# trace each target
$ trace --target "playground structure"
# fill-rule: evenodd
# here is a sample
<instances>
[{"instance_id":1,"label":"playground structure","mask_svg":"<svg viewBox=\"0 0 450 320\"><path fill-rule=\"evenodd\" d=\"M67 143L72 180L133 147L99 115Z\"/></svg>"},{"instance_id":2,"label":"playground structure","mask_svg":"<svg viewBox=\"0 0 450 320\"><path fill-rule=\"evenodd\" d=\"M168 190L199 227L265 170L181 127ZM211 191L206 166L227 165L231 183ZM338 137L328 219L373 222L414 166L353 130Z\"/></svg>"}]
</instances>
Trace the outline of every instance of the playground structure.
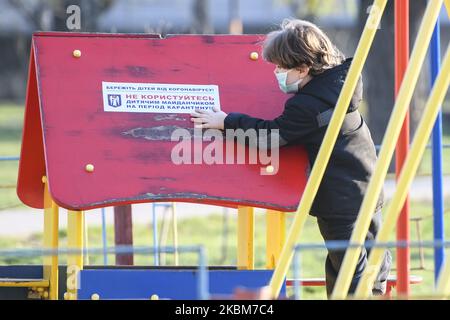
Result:
<instances>
[{"instance_id":1,"label":"playground structure","mask_svg":"<svg viewBox=\"0 0 450 320\"><path fill-rule=\"evenodd\" d=\"M68 209L68 247L74 250L69 256L67 266L60 266L56 254L45 256L42 276L23 276L19 279L0 282L0 286L36 288L46 299L127 298L150 298L143 292L130 291L129 287L152 285L162 277L189 286L195 286L196 276L191 269L175 268L168 270L153 268L87 268L83 261L83 210L145 202L186 202L210 204L238 209L238 255L236 268L224 270L208 270L210 294L231 294L235 286L261 287L269 282L273 298L285 294L286 286L301 282L305 285L323 285L323 280L289 280L285 279L299 237L324 172L351 98L388 0L376 0L369 16L343 89L314 166L307 180L307 156L301 147L281 147L279 170L276 175L260 175L260 167L267 164L212 166L177 166L171 163L170 152L174 144L169 135L177 128L187 128L189 123L185 114L109 112L103 110L102 82L216 85L220 88L220 101L225 112L239 101L240 111L268 119L278 115L286 98L267 74L271 74L272 68L259 59L258 53L261 36L169 36L162 40L159 35L123 35L60 33L34 33L30 61L24 132L18 182L18 195L24 203L32 207L44 209L44 248L58 251L58 206ZM441 72L435 72L438 67L438 16L444 0L429 2L409 63L407 28L408 1L396 1L397 98L376 168L360 211L358 222L345 258L332 298L345 299L360 247L364 242L365 234L402 127L404 133L398 145L398 188L387 210L385 222L375 242L382 243L387 241L403 205L398 241L409 241L407 192L415 173L436 119L433 169L435 202L436 242L444 241L442 193L442 161L438 112L450 82L450 50L443 60ZM434 28L433 62L435 83L409 152L408 124L403 125L414 88L430 42ZM254 270L254 208L267 208L267 270ZM398 294L407 297L410 293L409 285L421 281L409 274L409 247L398 247L398 276L389 284L397 287ZM444 245L436 248L436 294L444 297L450 295L450 263L444 264ZM373 248L369 258L369 266L354 295L358 298L367 298L384 248ZM285 212L295 212L295 218L287 237L285 233ZM65 289L59 278L65 273L75 284ZM120 296L106 285L112 282L121 283ZM235 72L243 72L255 78L249 79L236 79ZM157 293L167 282L151 289ZM450 11L450 0L445 0L446 8ZM198 176L209 177L206 181L199 180ZM235 143L235 152L243 147ZM264 104L272 108L259 108Z\"/></svg>"},{"instance_id":2,"label":"playground structure","mask_svg":"<svg viewBox=\"0 0 450 320\"><path fill-rule=\"evenodd\" d=\"M74 249L83 249L83 210L143 202L170 202L174 201L195 202L238 208L239 232L237 269L225 273L239 275L243 285L253 279L245 269L253 269L254 255L252 242L254 217L253 207L263 207L271 210L268 215L270 240L268 264L273 264L282 245L283 212L294 211L301 195L288 190L302 190L306 182L307 156L302 147L290 147L280 151L280 169L276 175L260 175L261 164L219 166L203 165L180 166L172 163L171 152L177 142L169 140L173 131L188 124L189 114L104 112L102 102L102 82L126 82L205 84L217 84L221 90L220 102L224 105L233 105L232 101L238 101L247 106L249 112L270 118L281 112L285 96L274 86L273 79L262 76L272 71L270 66L254 56L261 36L169 36L163 39L156 35L129 35L38 33L34 35L30 64L30 74L21 159L19 169L18 194L22 201L32 207L45 209L45 248L58 249L58 206L68 209L68 247ZM58 265L57 257L46 260L44 276L50 287L49 297L53 299L62 295L57 285ZM69 276L79 272L81 284L85 274L95 271L84 269L83 257L81 253L68 258ZM252 74L258 82L257 88L248 88L247 79L231 80L238 71ZM270 278L271 270L254 270L261 286ZM260 105L267 102L279 108L261 110ZM66 297L74 298L81 292L70 288ZM236 156L243 146L234 143ZM108 294L97 291L101 297L108 298ZM61 74L61 65L66 65L67 69ZM243 96L238 87L247 90ZM114 273L127 273L123 268ZM276 234L280 234L278 245L276 238Z\"/></svg>"}]
</instances>

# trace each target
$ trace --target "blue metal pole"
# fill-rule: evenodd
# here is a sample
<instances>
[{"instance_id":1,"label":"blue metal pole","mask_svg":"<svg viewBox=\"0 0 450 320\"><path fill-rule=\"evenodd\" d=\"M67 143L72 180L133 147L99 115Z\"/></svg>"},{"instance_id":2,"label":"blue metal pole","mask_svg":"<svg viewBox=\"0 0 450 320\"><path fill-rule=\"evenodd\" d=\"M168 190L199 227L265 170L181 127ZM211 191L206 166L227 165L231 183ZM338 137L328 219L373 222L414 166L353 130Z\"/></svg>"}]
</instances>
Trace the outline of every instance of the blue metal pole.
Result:
<instances>
[{"instance_id":1,"label":"blue metal pole","mask_svg":"<svg viewBox=\"0 0 450 320\"><path fill-rule=\"evenodd\" d=\"M300 279L300 254L300 250L294 250L293 264L294 290L294 300L300 300L300 284L301 286Z\"/></svg>"},{"instance_id":2,"label":"blue metal pole","mask_svg":"<svg viewBox=\"0 0 450 320\"><path fill-rule=\"evenodd\" d=\"M432 169L433 193L434 237L435 241L444 241L444 214L443 191L443 177L442 154L442 112L439 112L433 131L432 138ZM440 70L441 61L440 46L440 22L438 18L431 42L431 85L433 85L437 77ZM445 251L443 247L436 247L434 250L435 276L435 283L437 283L438 276L444 260Z\"/></svg>"},{"instance_id":3,"label":"blue metal pole","mask_svg":"<svg viewBox=\"0 0 450 320\"><path fill-rule=\"evenodd\" d=\"M152 203L152 209L153 229L153 238L154 258L154 262L155 266L159 266L159 254L158 250L157 233L157 227L156 208L156 204L154 203Z\"/></svg>"},{"instance_id":4,"label":"blue metal pole","mask_svg":"<svg viewBox=\"0 0 450 320\"><path fill-rule=\"evenodd\" d=\"M1 156L0 159L0 161L15 161L20 160L20 157L16 156Z\"/></svg>"},{"instance_id":5,"label":"blue metal pole","mask_svg":"<svg viewBox=\"0 0 450 320\"><path fill-rule=\"evenodd\" d=\"M209 282L207 265L207 261L206 252L202 245L200 246L198 251L199 255L198 279L198 296L199 300L208 300L209 298Z\"/></svg>"},{"instance_id":6,"label":"blue metal pole","mask_svg":"<svg viewBox=\"0 0 450 320\"><path fill-rule=\"evenodd\" d=\"M101 208L102 226L102 233L103 251L103 265L108 265L107 243L106 225L105 208Z\"/></svg>"}]
</instances>

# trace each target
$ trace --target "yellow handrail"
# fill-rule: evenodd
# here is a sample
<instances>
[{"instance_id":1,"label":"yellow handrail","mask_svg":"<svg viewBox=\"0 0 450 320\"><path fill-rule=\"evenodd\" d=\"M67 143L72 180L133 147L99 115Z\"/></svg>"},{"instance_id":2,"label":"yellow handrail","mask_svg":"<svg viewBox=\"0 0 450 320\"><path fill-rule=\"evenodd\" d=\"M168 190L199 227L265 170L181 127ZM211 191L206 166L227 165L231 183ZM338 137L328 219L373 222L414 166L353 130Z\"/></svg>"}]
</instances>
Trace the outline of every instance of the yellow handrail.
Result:
<instances>
[{"instance_id":1,"label":"yellow handrail","mask_svg":"<svg viewBox=\"0 0 450 320\"><path fill-rule=\"evenodd\" d=\"M450 46L449 46L440 72L427 103L421 120L414 137L414 139L397 183L397 188L385 215L386 219L383 225L382 225L376 238L376 242L387 242L391 233L395 227L401 209L407 196L409 188L416 173L425 150L439 111L449 86L450 82ZM366 268L362 276L355 293L355 298L367 298L370 294L382 262L385 248L375 247L371 251Z\"/></svg>"},{"instance_id":2,"label":"yellow handrail","mask_svg":"<svg viewBox=\"0 0 450 320\"><path fill-rule=\"evenodd\" d=\"M299 235L300 235L325 171L342 124L362 70L382 16L388 0L375 0L368 18L345 82L334 111L333 116L327 130L307 184L296 212L294 220L290 228L288 236L281 252L279 261L275 269L270 282L271 293L274 298L278 297L280 291L291 261L293 256L293 248Z\"/></svg>"},{"instance_id":3,"label":"yellow handrail","mask_svg":"<svg viewBox=\"0 0 450 320\"><path fill-rule=\"evenodd\" d=\"M403 81L385 134L377 163L372 177L370 181L363 201L361 206L353 233L350 241L352 244L363 245L377 201L380 194L399 135L407 111L410 104L414 89L418 79L427 51L427 47L425 44L429 43L441 8L444 0L437 0L435 1L429 1L418 34L407 70ZM347 295L355 269L361 250L361 246L356 246L347 250L331 296L332 299L344 299Z\"/></svg>"}]
</instances>

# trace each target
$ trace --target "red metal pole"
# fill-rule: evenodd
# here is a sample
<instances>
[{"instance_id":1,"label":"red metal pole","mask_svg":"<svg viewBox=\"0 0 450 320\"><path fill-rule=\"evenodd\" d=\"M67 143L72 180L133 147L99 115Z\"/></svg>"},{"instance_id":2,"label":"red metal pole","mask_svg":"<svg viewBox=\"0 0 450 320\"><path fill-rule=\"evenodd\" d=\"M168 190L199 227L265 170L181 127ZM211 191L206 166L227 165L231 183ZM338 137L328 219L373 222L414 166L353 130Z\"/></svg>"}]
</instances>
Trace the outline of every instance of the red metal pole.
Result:
<instances>
[{"instance_id":1,"label":"red metal pole","mask_svg":"<svg viewBox=\"0 0 450 320\"><path fill-rule=\"evenodd\" d=\"M396 0L395 3L395 95L397 96L399 90L409 61L409 0ZM397 292L399 296L406 296L410 294L409 276L410 264L410 252L409 247L405 248L397 248ZM396 174L398 178L408 153L410 137L409 134L409 111L405 118L396 149ZM397 225L397 241L409 241L409 220L410 202L408 196L402 209Z\"/></svg>"}]
</instances>

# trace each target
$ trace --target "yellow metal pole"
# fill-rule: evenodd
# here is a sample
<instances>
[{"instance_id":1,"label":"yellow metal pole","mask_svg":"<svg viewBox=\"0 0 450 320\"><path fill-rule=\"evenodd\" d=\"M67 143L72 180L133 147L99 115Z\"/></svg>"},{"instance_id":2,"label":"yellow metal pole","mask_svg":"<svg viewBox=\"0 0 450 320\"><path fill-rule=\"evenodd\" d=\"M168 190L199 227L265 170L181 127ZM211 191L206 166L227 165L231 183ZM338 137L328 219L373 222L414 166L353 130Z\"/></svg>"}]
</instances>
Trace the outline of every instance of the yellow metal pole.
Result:
<instances>
[{"instance_id":1,"label":"yellow metal pole","mask_svg":"<svg viewBox=\"0 0 450 320\"><path fill-rule=\"evenodd\" d=\"M397 183L396 191L385 214L385 222L381 227L376 238L376 242L385 242L389 241L389 236L395 227L400 211L407 196L409 188L417 171L440 108L444 99L450 83L450 45L443 62L442 68L436 81L429 99L423 112L423 115L415 134L414 139ZM385 248L374 247L369 257L367 266L358 285L355 295L356 298L366 298L369 296L382 262Z\"/></svg>"},{"instance_id":2,"label":"yellow metal pole","mask_svg":"<svg viewBox=\"0 0 450 320\"><path fill-rule=\"evenodd\" d=\"M54 250L58 250L59 213L59 208L52 199L48 187L47 178L44 176L42 180L44 184L44 245L45 249ZM58 300L58 255L53 255L44 257L44 265L43 272L45 280L49 281L49 300Z\"/></svg>"},{"instance_id":3,"label":"yellow metal pole","mask_svg":"<svg viewBox=\"0 0 450 320\"><path fill-rule=\"evenodd\" d=\"M179 264L179 257L177 249L178 245L178 237L177 220L176 207L175 203L172 203L172 221L173 241L173 245L175 249L174 258L175 266L178 266Z\"/></svg>"},{"instance_id":4,"label":"yellow metal pole","mask_svg":"<svg viewBox=\"0 0 450 320\"><path fill-rule=\"evenodd\" d=\"M273 210L267 210L266 217L266 269L274 269L279 259L280 254L282 249L285 242L286 234L286 214L282 212Z\"/></svg>"},{"instance_id":5,"label":"yellow metal pole","mask_svg":"<svg viewBox=\"0 0 450 320\"><path fill-rule=\"evenodd\" d=\"M363 245L376 204L382 188L403 122L415 88L428 48L425 44L429 44L442 4L443 0L437 0L435 1L429 1L415 44L408 67L397 98L383 141L378 160L376 164L374 172L367 189L350 242L353 244ZM357 262L361 251L361 247L356 247L347 249L331 298L334 299L344 299L347 295Z\"/></svg>"},{"instance_id":6,"label":"yellow metal pole","mask_svg":"<svg viewBox=\"0 0 450 320\"><path fill-rule=\"evenodd\" d=\"M79 251L74 253L69 254L68 258L67 275L67 279L68 299L71 300L77 299L77 291L79 288L79 273L83 268L83 222L84 218L83 211L74 211L68 210L68 245L69 249L73 249Z\"/></svg>"},{"instance_id":7,"label":"yellow metal pole","mask_svg":"<svg viewBox=\"0 0 450 320\"><path fill-rule=\"evenodd\" d=\"M448 15L450 18L450 0L444 0L445 6L447 10Z\"/></svg>"},{"instance_id":8,"label":"yellow metal pole","mask_svg":"<svg viewBox=\"0 0 450 320\"><path fill-rule=\"evenodd\" d=\"M238 207L238 219L237 250L237 269L246 269L250 270L254 269L254 208L250 207Z\"/></svg>"},{"instance_id":9,"label":"yellow metal pole","mask_svg":"<svg viewBox=\"0 0 450 320\"><path fill-rule=\"evenodd\" d=\"M310 210L330 157L339 132L362 70L382 16L386 6L387 0L375 0L373 5L355 54L352 63L329 125L309 178L298 208L288 234L286 242L281 252L279 262L275 269L270 283L271 291L273 297L278 297L280 291L291 261L293 256L293 249L297 239L301 232Z\"/></svg>"}]
</instances>

